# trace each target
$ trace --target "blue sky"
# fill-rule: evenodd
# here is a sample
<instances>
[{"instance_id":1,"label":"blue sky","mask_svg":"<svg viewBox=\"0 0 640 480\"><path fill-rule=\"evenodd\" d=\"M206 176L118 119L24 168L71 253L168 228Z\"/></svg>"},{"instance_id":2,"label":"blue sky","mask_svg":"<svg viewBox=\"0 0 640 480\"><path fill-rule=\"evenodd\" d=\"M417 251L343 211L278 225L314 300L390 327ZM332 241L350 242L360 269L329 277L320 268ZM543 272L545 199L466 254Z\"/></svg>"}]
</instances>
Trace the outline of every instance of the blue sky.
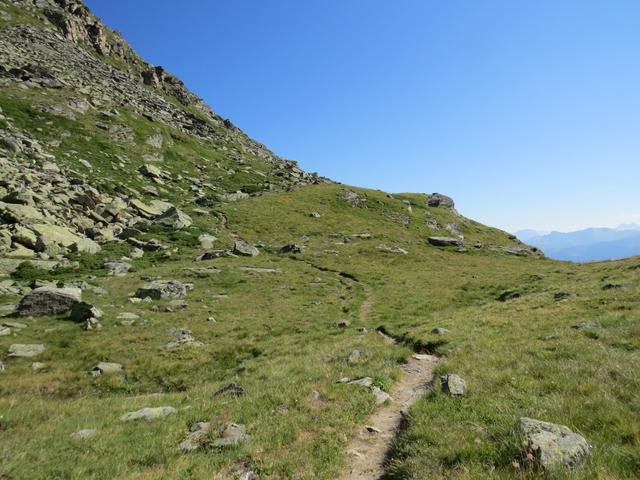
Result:
<instances>
[{"instance_id":1,"label":"blue sky","mask_svg":"<svg viewBox=\"0 0 640 480\"><path fill-rule=\"evenodd\" d=\"M298 160L303 168L349 184L392 191L441 192L453 196L462 214L511 231L524 228L568 230L590 226L610 226L640 219L640 2L633 0L400 0L391 2L386 0L86 0L88 6L110 26L120 31L145 59L178 75L217 112L284 157Z\"/></svg>"}]
</instances>

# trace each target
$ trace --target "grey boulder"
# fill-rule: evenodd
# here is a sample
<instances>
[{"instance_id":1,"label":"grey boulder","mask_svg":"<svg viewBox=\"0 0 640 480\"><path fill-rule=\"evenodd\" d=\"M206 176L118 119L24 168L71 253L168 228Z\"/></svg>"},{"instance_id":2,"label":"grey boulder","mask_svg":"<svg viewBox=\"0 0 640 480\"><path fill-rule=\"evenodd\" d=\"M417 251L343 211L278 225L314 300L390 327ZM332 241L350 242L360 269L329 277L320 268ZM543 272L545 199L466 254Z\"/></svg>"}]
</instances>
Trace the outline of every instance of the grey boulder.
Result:
<instances>
[{"instance_id":1,"label":"grey boulder","mask_svg":"<svg viewBox=\"0 0 640 480\"><path fill-rule=\"evenodd\" d=\"M551 471L564 467L577 465L585 459L590 451L591 447L584 437L572 431L567 427L522 416L519 420L519 429L526 452L533 454L536 461L544 470Z\"/></svg>"},{"instance_id":2,"label":"grey boulder","mask_svg":"<svg viewBox=\"0 0 640 480\"><path fill-rule=\"evenodd\" d=\"M449 237L439 237L433 236L427 238L428 243L434 246L447 247L463 247L463 242L459 238Z\"/></svg>"},{"instance_id":3,"label":"grey boulder","mask_svg":"<svg viewBox=\"0 0 640 480\"><path fill-rule=\"evenodd\" d=\"M33 290L27 295L21 299L18 305L17 310L18 315L25 316L32 316L58 314L69 310L76 304L80 302L82 293L80 289L74 288L63 288L41 287Z\"/></svg>"},{"instance_id":4,"label":"grey boulder","mask_svg":"<svg viewBox=\"0 0 640 480\"><path fill-rule=\"evenodd\" d=\"M452 396L461 396L465 395L467 389L465 380L456 374L446 374L441 377L442 388L444 392Z\"/></svg>"}]
</instances>

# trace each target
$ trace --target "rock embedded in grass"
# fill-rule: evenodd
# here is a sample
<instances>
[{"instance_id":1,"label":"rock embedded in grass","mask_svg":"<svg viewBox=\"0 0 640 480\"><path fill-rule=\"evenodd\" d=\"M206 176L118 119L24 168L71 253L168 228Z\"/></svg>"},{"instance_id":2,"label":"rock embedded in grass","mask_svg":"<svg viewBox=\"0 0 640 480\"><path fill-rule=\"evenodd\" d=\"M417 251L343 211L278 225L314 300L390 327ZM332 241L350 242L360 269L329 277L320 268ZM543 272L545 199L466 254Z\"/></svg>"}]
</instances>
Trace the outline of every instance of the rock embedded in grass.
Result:
<instances>
[{"instance_id":1,"label":"rock embedded in grass","mask_svg":"<svg viewBox=\"0 0 640 480\"><path fill-rule=\"evenodd\" d=\"M438 335L442 335L450 332L449 331L449 330L445 328L440 327L436 327L431 330L431 333Z\"/></svg>"},{"instance_id":2,"label":"rock embedded in grass","mask_svg":"<svg viewBox=\"0 0 640 480\"><path fill-rule=\"evenodd\" d=\"M173 407L169 406L164 406L162 407L146 407L136 411L130 412L123 414L120 418L121 421L133 421L142 420L151 421L159 419L175 413L178 411Z\"/></svg>"},{"instance_id":3,"label":"rock embedded in grass","mask_svg":"<svg viewBox=\"0 0 640 480\"><path fill-rule=\"evenodd\" d=\"M553 471L563 467L575 466L583 461L589 453L591 448L585 438L565 426L525 417L521 417L519 421L519 431L523 438L523 445L528 453L532 454L538 464L546 471Z\"/></svg>"},{"instance_id":4,"label":"rock embedded in grass","mask_svg":"<svg viewBox=\"0 0 640 480\"><path fill-rule=\"evenodd\" d=\"M186 453L204 447L212 429L212 422L197 422L192 428L190 432L184 440L176 447L181 451Z\"/></svg>"},{"instance_id":5,"label":"rock embedded in grass","mask_svg":"<svg viewBox=\"0 0 640 480\"><path fill-rule=\"evenodd\" d=\"M182 283L176 280L172 280L164 281L156 280L138 289L134 296L141 299L150 298L155 300L173 298L183 298L192 287L193 289L193 284Z\"/></svg>"},{"instance_id":6,"label":"rock embedded in grass","mask_svg":"<svg viewBox=\"0 0 640 480\"><path fill-rule=\"evenodd\" d=\"M29 358L34 357L42 354L45 350L45 346L42 344L12 344L9 348L8 353L8 357Z\"/></svg>"},{"instance_id":7,"label":"rock embedded in grass","mask_svg":"<svg viewBox=\"0 0 640 480\"><path fill-rule=\"evenodd\" d=\"M32 316L49 315L61 313L68 311L76 304L80 302L82 294L81 289L71 288L63 288L41 287L33 290L27 295L21 299L18 305L17 310L18 315L25 316Z\"/></svg>"},{"instance_id":8,"label":"rock embedded in grass","mask_svg":"<svg viewBox=\"0 0 640 480\"><path fill-rule=\"evenodd\" d=\"M463 396L466 394L467 388L465 380L457 374L446 374L441 377L442 391L452 396Z\"/></svg>"},{"instance_id":9,"label":"rock embedded in grass","mask_svg":"<svg viewBox=\"0 0 640 480\"><path fill-rule=\"evenodd\" d=\"M514 290L509 290L502 292L497 298L498 301L505 302L507 301L516 299L521 297L520 293Z\"/></svg>"},{"instance_id":10,"label":"rock embedded in grass","mask_svg":"<svg viewBox=\"0 0 640 480\"><path fill-rule=\"evenodd\" d=\"M116 261L111 261L103 263L103 268L109 271L109 275L116 276L123 276L127 274L132 267L132 265L126 262Z\"/></svg>"},{"instance_id":11,"label":"rock embedded in grass","mask_svg":"<svg viewBox=\"0 0 640 480\"><path fill-rule=\"evenodd\" d=\"M98 319L103 316L103 312L99 309L93 305L86 302L77 302L71 309L70 316L70 320L76 322L82 322L87 320L91 318Z\"/></svg>"},{"instance_id":12,"label":"rock embedded in grass","mask_svg":"<svg viewBox=\"0 0 640 480\"><path fill-rule=\"evenodd\" d=\"M111 374L118 373L122 372L123 368L122 364L111 362L100 362L89 372L94 376L99 376L103 374Z\"/></svg>"},{"instance_id":13,"label":"rock embedded in grass","mask_svg":"<svg viewBox=\"0 0 640 480\"><path fill-rule=\"evenodd\" d=\"M91 438L97 434L97 430L95 429L84 429L76 432L70 433L70 437L74 439L79 439L79 440Z\"/></svg>"},{"instance_id":14,"label":"rock embedded in grass","mask_svg":"<svg viewBox=\"0 0 640 480\"><path fill-rule=\"evenodd\" d=\"M242 424L230 423L225 423L218 429L219 433L219 437L212 442L212 447L225 447L234 446L251 440L250 436L246 434L246 426Z\"/></svg>"},{"instance_id":15,"label":"rock embedded in grass","mask_svg":"<svg viewBox=\"0 0 640 480\"><path fill-rule=\"evenodd\" d=\"M427 238L427 241L430 245L442 247L463 247L463 242L459 238L449 237L439 237L433 236Z\"/></svg>"}]
</instances>

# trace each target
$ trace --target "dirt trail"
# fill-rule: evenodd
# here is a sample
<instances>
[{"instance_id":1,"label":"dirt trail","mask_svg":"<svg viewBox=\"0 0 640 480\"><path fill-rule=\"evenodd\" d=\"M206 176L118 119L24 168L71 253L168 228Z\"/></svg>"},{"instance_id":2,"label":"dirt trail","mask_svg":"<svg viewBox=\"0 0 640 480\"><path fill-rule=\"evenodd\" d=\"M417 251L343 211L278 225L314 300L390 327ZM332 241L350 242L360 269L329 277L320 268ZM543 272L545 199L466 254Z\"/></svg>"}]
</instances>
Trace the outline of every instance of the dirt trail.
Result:
<instances>
[{"instance_id":1,"label":"dirt trail","mask_svg":"<svg viewBox=\"0 0 640 480\"><path fill-rule=\"evenodd\" d=\"M384 463L396 437L401 428L404 417L410 406L430 389L433 381L433 369L437 361L437 357L425 354L414 354L402 368L402 374L390 393L391 397L390 401L376 410L367 420L366 424L358 428L348 446L346 464L337 480L380 480L385 475L385 467ZM365 300L361 306L360 313L361 320L368 321L374 305L371 288L362 283L365 289L366 295ZM394 339L383 333L379 332L390 343L397 343Z\"/></svg>"}]
</instances>

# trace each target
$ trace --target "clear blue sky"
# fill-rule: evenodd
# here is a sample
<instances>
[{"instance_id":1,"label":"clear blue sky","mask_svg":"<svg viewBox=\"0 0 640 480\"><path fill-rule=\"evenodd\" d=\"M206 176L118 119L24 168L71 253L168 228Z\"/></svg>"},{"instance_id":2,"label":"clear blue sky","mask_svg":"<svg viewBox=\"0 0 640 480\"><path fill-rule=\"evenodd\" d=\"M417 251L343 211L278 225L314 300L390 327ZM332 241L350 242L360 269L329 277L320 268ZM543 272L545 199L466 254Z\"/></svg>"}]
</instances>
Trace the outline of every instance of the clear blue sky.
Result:
<instances>
[{"instance_id":1,"label":"clear blue sky","mask_svg":"<svg viewBox=\"0 0 640 480\"><path fill-rule=\"evenodd\" d=\"M453 196L462 214L511 231L523 228L567 230L587 226L608 226L640 219L640 0L225 0L87 0L88 5L110 26L118 30L144 58L178 75L217 111L282 156L299 161L302 167L346 183L391 191L441 192Z\"/></svg>"}]
</instances>

